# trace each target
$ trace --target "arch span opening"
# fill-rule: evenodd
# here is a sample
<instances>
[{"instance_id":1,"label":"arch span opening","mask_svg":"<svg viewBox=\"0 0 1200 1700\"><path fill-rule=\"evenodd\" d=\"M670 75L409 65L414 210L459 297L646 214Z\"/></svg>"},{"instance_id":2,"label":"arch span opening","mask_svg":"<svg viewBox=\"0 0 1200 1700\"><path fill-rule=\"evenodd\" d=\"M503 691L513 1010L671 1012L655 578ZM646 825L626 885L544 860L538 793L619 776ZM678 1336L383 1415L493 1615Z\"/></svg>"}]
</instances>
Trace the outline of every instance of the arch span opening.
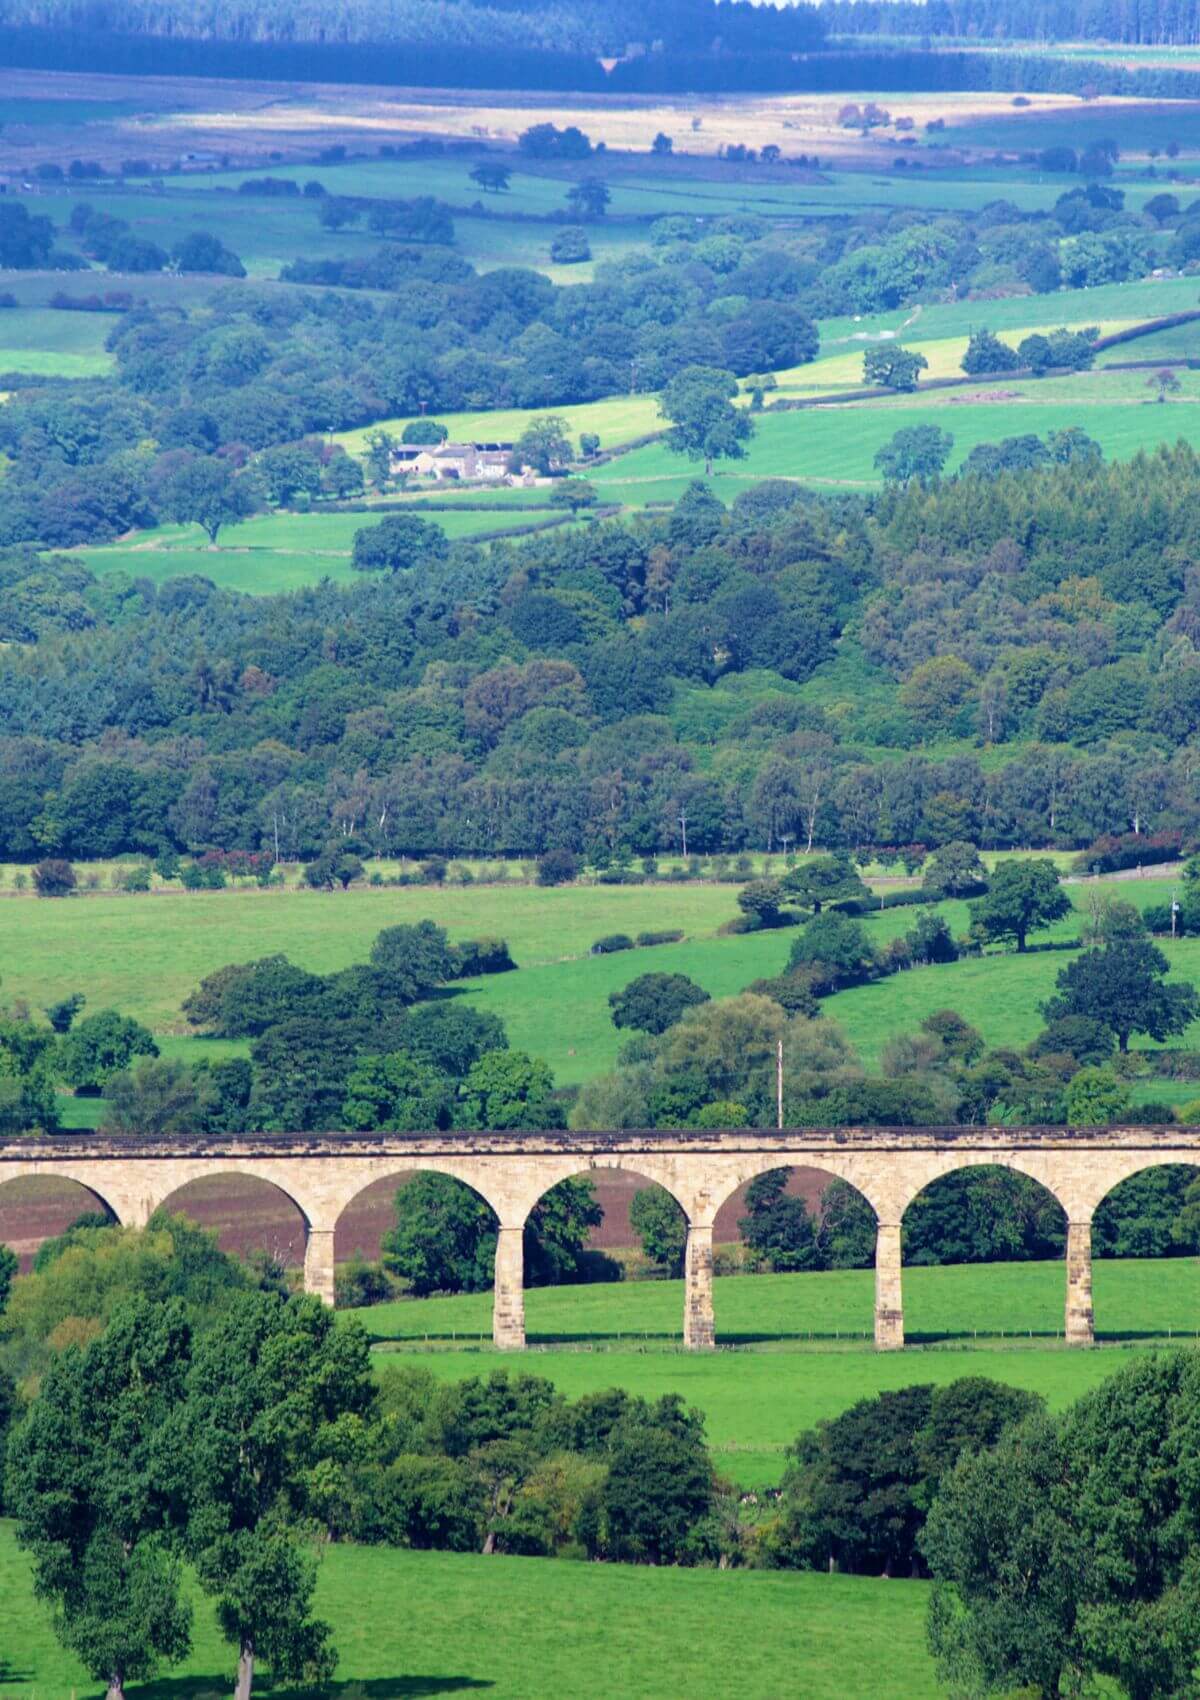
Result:
<instances>
[{"instance_id":1,"label":"arch span opening","mask_svg":"<svg viewBox=\"0 0 1200 1700\"><path fill-rule=\"evenodd\" d=\"M83 1216L95 1216L116 1222L116 1214L100 1194L79 1182L56 1176L31 1175L0 1182L0 1244L6 1245L17 1256L21 1273L28 1272L41 1245L63 1233Z\"/></svg>"},{"instance_id":2,"label":"arch span opening","mask_svg":"<svg viewBox=\"0 0 1200 1700\"><path fill-rule=\"evenodd\" d=\"M244 1258L263 1254L284 1267L304 1266L309 1225L303 1212L285 1190L260 1177L232 1171L205 1175L181 1185L160 1202L159 1209L184 1216L217 1234L219 1249Z\"/></svg>"},{"instance_id":3,"label":"arch span opening","mask_svg":"<svg viewBox=\"0 0 1200 1700\"><path fill-rule=\"evenodd\" d=\"M874 1303L871 1273L875 1264L878 1222L874 1207L857 1187L831 1171L810 1165L768 1166L736 1189L717 1210L713 1233L713 1270L719 1282L714 1307L717 1338L729 1344L785 1339L871 1339L873 1331ZM734 1274L748 1279L720 1279Z\"/></svg>"},{"instance_id":4,"label":"arch span opening","mask_svg":"<svg viewBox=\"0 0 1200 1700\"><path fill-rule=\"evenodd\" d=\"M438 1168L401 1169L365 1185L345 1204L334 1227L333 1241L337 1305L364 1311L364 1325L377 1340L434 1338L485 1339L491 1334L490 1296L494 1286L499 1219L490 1202L467 1182Z\"/></svg>"},{"instance_id":5,"label":"arch span opening","mask_svg":"<svg viewBox=\"0 0 1200 1700\"><path fill-rule=\"evenodd\" d=\"M568 1343L631 1338L673 1340L684 1334L679 1284L684 1276L689 1230L688 1216L673 1191L652 1176L627 1164L604 1164L581 1169L544 1190L529 1211L522 1236L524 1284L529 1293L530 1340Z\"/></svg>"},{"instance_id":6,"label":"arch span opening","mask_svg":"<svg viewBox=\"0 0 1200 1700\"><path fill-rule=\"evenodd\" d=\"M1042 1183L1016 1169L993 1163L958 1167L927 1184L906 1206L901 1231L906 1336L910 1341L986 1336L1058 1337L1064 1333L1063 1268L1067 1243L1067 1216L1060 1202Z\"/></svg>"},{"instance_id":7,"label":"arch span opening","mask_svg":"<svg viewBox=\"0 0 1200 1700\"><path fill-rule=\"evenodd\" d=\"M1200 1308L1200 1166L1189 1163L1162 1163L1145 1166L1115 1185L1096 1206L1091 1226L1096 1332L1109 1339L1185 1338L1200 1335L1197 1319Z\"/></svg>"}]
</instances>

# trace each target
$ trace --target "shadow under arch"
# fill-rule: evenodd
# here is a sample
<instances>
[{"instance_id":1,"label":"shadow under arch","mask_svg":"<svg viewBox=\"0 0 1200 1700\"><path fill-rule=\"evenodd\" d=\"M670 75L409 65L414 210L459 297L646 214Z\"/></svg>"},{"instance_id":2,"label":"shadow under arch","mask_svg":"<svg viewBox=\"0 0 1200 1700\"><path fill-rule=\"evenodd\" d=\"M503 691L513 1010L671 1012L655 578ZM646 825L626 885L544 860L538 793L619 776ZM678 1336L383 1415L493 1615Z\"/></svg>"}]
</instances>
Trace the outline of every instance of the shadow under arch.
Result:
<instances>
[{"instance_id":1,"label":"shadow under arch","mask_svg":"<svg viewBox=\"0 0 1200 1700\"><path fill-rule=\"evenodd\" d=\"M1091 1222L1091 1253L1094 1267L1100 1265L1100 1298L1096 1308L1096 1334L1111 1342L1173 1338L1200 1339L1195 1298L1197 1255L1200 1251L1200 1195L1186 1207L1193 1221L1184 1214L1187 1190L1200 1181L1200 1160L1191 1161L1165 1160L1141 1162L1113 1184L1096 1203ZM1138 1310L1122 1312L1126 1281L1119 1266L1136 1260L1143 1269L1145 1262L1180 1264L1177 1281L1168 1276L1156 1283L1136 1280ZM1144 1309L1148 1292L1167 1309L1163 1321L1151 1321ZM1105 1314L1124 1326L1102 1327ZM1177 1289L1163 1294L1162 1285Z\"/></svg>"},{"instance_id":2,"label":"shadow under arch","mask_svg":"<svg viewBox=\"0 0 1200 1700\"><path fill-rule=\"evenodd\" d=\"M84 1182L60 1174L29 1174L0 1181L0 1245L5 1245L17 1256L22 1272L29 1269L40 1245L47 1240L59 1236L83 1215L103 1215L115 1224L119 1221L118 1214L101 1192Z\"/></svg>"},{"instance_id":3,"label":"shadow under arch","mask_svg":"<svg viewBox=\"0 0 1200 1700\"><path fill-rule=\"evenodd\" d=\"M1066 1264L1069 1218L1062 1202L1042 1178L1017 1161L952 1164L920 1186L906 1202L901 1221L900 1236L905 1293L906 1341L916 1343L977 1337L1059 1338L1064 1334L1062 1290L1057 1280L1047 1281L1047 1264ZM988 1266L988 1279L965 1271Z\"/></svg>"},{"instance_id":4,"label":"shadow under arch","mask_svg":"<svg viewBox=\"0 0 1200 1700\"><path fill-rule=\"evenodd\" d=\"M304 1209L291 1193L276 1181L239 1168L201 1174L182 1182L157 1202L155 1210L185 1216L198 1225L216 1233L220 1250L243 1257L262 1252L286 1268L304 1266L309 1234L309 1219Z\"/></svg>"},{"instance_id":5,"label":"shadow under arch","mask_svg":"<svg viewBox=\"0 0 1200 1700\"><path fill-rule=\"evenodd\" d=\"M873 1338L874 1304L867 1272L875 1268L879 1212L865 1191L833 1162L780 1163L778 1155L766 1154L743 1170L737 1182L716 1204L713 1233L715 1275L739 1273L749 1267L769 1280L723 1282L715 1318L720 1344L743 1345L785 1340L832 1341Z\"/></svg>"}]
</instances>

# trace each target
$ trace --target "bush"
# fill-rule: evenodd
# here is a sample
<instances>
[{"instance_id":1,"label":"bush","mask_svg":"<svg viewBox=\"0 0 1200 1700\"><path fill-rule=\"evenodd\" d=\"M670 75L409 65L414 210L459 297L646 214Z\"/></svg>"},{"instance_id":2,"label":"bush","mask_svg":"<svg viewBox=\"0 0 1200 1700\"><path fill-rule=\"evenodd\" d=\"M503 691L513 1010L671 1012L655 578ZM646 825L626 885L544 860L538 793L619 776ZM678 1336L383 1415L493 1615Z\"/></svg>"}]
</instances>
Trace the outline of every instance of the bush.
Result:
<instances>
[{"instance_id":1,"label":"bush","mask_svg":"<svg viewBox=\"0 0 1200 1700\"><path fill-rule=\"evenodd\" d=\"M549 849L538 858L536 878L539 886L550 887L572 882L576 878L578 869L576 858L571 851L564 849Z\"/></svg>"},{"instance_id":2,"label":"bush","mask_svg":"<svg viewBox=\"0 0 1200 1700\"><path fill-rule=\"evenodd\" d=\"M629 935L619 933L605 936L593 943L590 953L594 955L604 955L634 949L634 942Z\"/></svg>"},{"instance_id":3,"label":"bush","mask_svg":"<svg viewBox=\"0 0 1200 1700\"><path fill-rule=\"evenodd\" d=\"M33 877L37 894L42 897L64 897L73 893L77 884L76 873L71 863L63 858L46 858L36 864L33 870Z\"/></svg>"},{"instance_id":4,"label":"bush","mask_svg":"<svg viewBox=\"0 0 1200 1700\"><path fill-rule=\"evenodd\" d=\"M1153 865L1177 860L1182 852L1182 834L1176 830L1154 834L1140 834L1102 835L1077 855L1071 869L1076 874L1117 872L1143 865Z\"/></svg>"},{"instance_id":5,"label":"bush","mask_svg":"<svg viewBox=\"0 0 1200 1700\"><path fill-rule=\"evenodd\" d=\"M349 1262L337 1270L335 1278L335 1299L338 1308L361 1308L388 1301L397 1296L398 1285L378 1263L368 1262L360 1253L356 1253Z\"/></svg>"},{"instance_id":6,"label":"bush","mask_svg":"<svg viewBox=\"0 0 1200 1700\"><path fill-rule=\"evenodd\" d=\"M684 934L683 929L670 929L659 931L647 931L639 933L636 937L636 946L641 947L650 947L669 944L682 941Z\"/></svg>"},{"instance_id":7,"label":"bush","mask_svg":"<svg viewBox=\"0 0 1200 1700\"><path fill-rule=\"evenodd\" d=\"M516 965L511 956L507 941L493 937L483 937L463 941L455 947L460 960L459 977L466 978L515 970Z\"/></svg>"}]
</instances>

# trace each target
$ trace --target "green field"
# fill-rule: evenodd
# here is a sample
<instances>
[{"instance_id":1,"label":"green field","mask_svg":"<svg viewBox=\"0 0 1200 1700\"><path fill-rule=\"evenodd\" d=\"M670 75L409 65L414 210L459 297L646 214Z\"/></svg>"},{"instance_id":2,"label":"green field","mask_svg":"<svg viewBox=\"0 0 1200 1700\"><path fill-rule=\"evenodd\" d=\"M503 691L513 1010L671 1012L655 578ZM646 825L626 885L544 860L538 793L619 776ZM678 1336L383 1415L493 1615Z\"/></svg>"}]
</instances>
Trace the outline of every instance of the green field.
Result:
<instances>
[{"instance_id":1,"label":"green field","mask_svg":"<svg viewBox=\"0 0 1200 1700\"><path fill-rule=\"evenodd\" d=\"M619 1386L650 1400L675 1392L705 1413L707 1437L719 1472L747 1491L778 1486L784 1469L786 1449L802 1431L839 1414L856 1401L915 1384L945 1385L964 1376L985 1376L1042 1395L1052 1410L1062 1410L1145 1349L1137 1347L1080 1352L1034 1346L1021 1349L984 1347L882 1354L867 1350L808 1350L704 1354L614 1347L598 1350L541 1348L522 1359L519 1367L550 1380L571 1399ZM453 1380L515 1367L512 1355L481 1349L376 1354L381 1366L421 1363L441 1378Z\"/></svg>"},{"instance_id":2,"label":"green field","mask_svg":"<svg viewBox=\"0 0 1200 1700\"><path fill-rule=\"evenodd\" d=\"M946 1343L999 1338L1052 1340L1062 1338L1065 1300L1065 1264L1057 1263L905 1268L904 1281L905 1332L911 1342ZM873 1323L873 1270L847 1270L810 1274L717 1277L713 1284L717 1340L727 1345L770 1346L786 1342L870 1342ZM683 1282L638 1281L535 1289L526 1292L526 1335L532 1344L579 1343L593 1345L680 1340L682 1332ZM1200 1334L1200 1260L1182 1259L1096 1261L1094 1307L1097 1338L1115 1340ZM491 1340L491 1293L377 1305L359 1314L376 1340Z\"/></svg>"},{"instance_id":3,"label":"green field","mask_svg":"<svg viewBox=\"0 0 1200 1700\"><path fill-rule=\"evenodd\" d=\"M594 940L608 933L677 926L691 934L710 934L735 912L734 892L727 886L681 885L662 887L572 887L549 891L527 886L354 890L345 894L245 890L190 894L175 891L138 897L105 893L52 904L13 896L0 903L0 945L6 991L26 997L35 1008L82 986L93 1009L113 1004L160 1030L181 1027L179 1004L202 976L225 964L281 950L312 971L327 972L366 958L373 938L384 926L431 917L458 939L502 932L522 967L586 954ZM666 954L660 950L637 953L638 970Z\"/></svg>"},{"instance_id":4,"label":"green field","mask_svg":"<svg viewBox=\"0 0 1200 1700\"><path fill-rule=\"evenodd\" d=\"M200 526L164 526L129 536L119 544L83 547L74 552L98 575L115 572L160 583L182 575L199 574L221 587L257 595L277 594L329 579L340 583L362 582L352 565L351 554L355 532L379 522L385 514L366 511L350 513L270 513L223 529L216 549L207 546ZM559 511L522 504L500 505L493 511L438 511L427 516L453 540L467 540L568 522Z\"/></svg>"},{"instance_id":5,"label":"green field","mask_svg":"<svg viewBox=\"0 0 1200 1700\"><path fill-rule=\"evenodd\" d=\"M1096 1262L1094 1272L1097 1339L1106 1347L1086 1352L1046 1343L1061 1340L1065 1294L1064 1263L908 1268L904 1274L905 1321L910 1347L903 1353L876 1353L871 1347L874 1271L726 1277L713 1282L718 1345L742 1349L696 1354L679 1349L683 1307L682 1282L653 1282L529 1290L526 1295L527 1337L533 1349L518 1360L490 1348L491 1294L393 1303L355 1313L376 1341L379 1366L418 1362L453 1380L507 1365L548 1377L570 1399L618 1385L649 1398L676 1391L705 1413L708 1437L722 1471L749 1489L779 1482L785 1449L802 1430L838 1414L859 1399L918 1382L946 1383L964 1375L984 1375L1040 1393L1054 1410L1064 1408L1121 1365L1139 1341L1195 1339L1200 1332L1200 1262L1183 1260Z\"/></svg>"},{"instance_id":6,"label":"green field","mask_svg":"<svg viewBox=\"0 0 1200 1700\"><path fill-rule=\"evenodd\" d=\"M335 1546L324 1552L315 1607L333 1625L340 1658L329 1700L414 1700L476 1692L490 1700L616 1700L656 1700L691 1692L769 1700L793 1692L800 1672L805 1700L876 1700L882 1689L910 1700L932 1700L939 1694L923 1638L927 1586L914 1582L773 1572L659 1569ZM33 1600L27 1563L16 1547L11 1524L0 1522L0 1593L6 1608L0 1627L0 1697L11 1700L98 1700L102 1692L52 1638L45 1610ZM197 1700L227 1691L234 1657L217 1633L212 1609L199 1599L192 1655L178 1671L129 1691L140 1700ZM288 1689L294 1700L317 1700L310 1690ZM256 1697L282 1693L256 1684Z\"/></svg>"},{"instance_id":7,"label":"green field","mask_svg":"<svg viewBox=\"0 0 1200 1700\"><path fill-rule=\"evenodd\" d=\"M975 445L1031 432L1044 438L1049 431L1081 426L1099 443L1108 457L1119 460L1179 439L1200 444L1200 409L1191 403L1164 404L1105 399L1112 377L1101 371L1092 374L1094 399L1066 402L1040 396L1038 384L1031 380L993 386L1014 395L1014 399L997 402L970 401L961 390L862 403L759 415L757 431L742 460L718 466L715 487L730 495L765 477L783 477L821 484L870 487L882 483L873 456L902 426L937 425L955 439L947 470L955 471ZM670 495L688 465L662 443L654 443L622 455L590 475L603 498L628 502Z\"/></svg>"},{"instance_id":8,"label":"green field","mask_svg":"<svg viewBox=\"0 0 1200 1700\"><path fill-rule=\"evenodd\" d=\"M114 367L113 357L104 350L105 339L117 320L117 315L21 306L0 311L0 372L20 372L34 375L84 378L108 374Z\"/></svg>"},{"instance_id":9,"label":"green field","mask_svg":"<svg viewBox=\"0 0 1200 1700\"><path fill-rule=\"evenodd\" d=\"M12 895L0 904L0 944L7 984L36 1007L83 988L93 1009L113 1004L164 1034L185 1033L178 1006L202 976L225 964L283 951L312 971L327 972L365 958L374 936L384 926L428 917L447 927L453 939L497 933L507 938L519 971L463 983L463 996L503 1017L512 1046L546 1057L561 1084L580 1082L614 1066L622 1037L609 1020L608 994L649 969L690 974L714 996L734 995L755 979L780 972L795 934L787 929L721 937L716 930L736 913L736 888L713 884L566 887L548 891L530 885L360 889L343 894L245 889L193 894L161 889L145 896L102 892L52 904ZM932 1010L953 1007L980 1028L990 1045L1028 1043L1039 1030L1038 1001L1052 993L1064 953L1031 951L964 958L954 964L920 968L835 994L822 1007L871 1066L892 1033L913 1031ZM682 943L592 957L589 946L605 934L672 927L686 931ZM1142 906L1168 898L1169 882L1146 879L1111 883L1107 889ZM1175 972L1200 981L1200 939L1162 942ZM912 926L913 911L897 907L869 919L872 940L880 946ZM1078 934L1078 917L1069 917L1045 933L1046 942L1064 941ZM966 929L966 905L949 902L939 908L957 934ZM1077 908L1086 904L1088 885L1067 887Z\"/></svg>"}]
</instances>

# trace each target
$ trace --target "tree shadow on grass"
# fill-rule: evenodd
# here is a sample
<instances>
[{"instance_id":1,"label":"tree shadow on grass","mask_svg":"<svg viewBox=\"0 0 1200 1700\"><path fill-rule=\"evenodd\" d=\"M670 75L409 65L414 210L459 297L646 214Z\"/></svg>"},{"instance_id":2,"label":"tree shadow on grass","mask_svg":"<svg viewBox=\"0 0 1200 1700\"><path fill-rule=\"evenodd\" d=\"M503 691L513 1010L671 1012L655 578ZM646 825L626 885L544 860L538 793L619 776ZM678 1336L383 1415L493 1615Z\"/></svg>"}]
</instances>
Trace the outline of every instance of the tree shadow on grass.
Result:
<instances>
[{"instance_id":1,"label":"tree shadow on grass","mask_svg":"<svg viewBox=\"0 0 1200 1700\"><path fill-rule=\"evenodd\" d=\"M441 1676L416 1675L336 1682L320 1690L276 1690L265 1685L261 1686L261 1700L269 1700L286 1692L289 1700L431 1700L435 1697L489 1689L495 1685L492 1681L464 1675ZM230 1679L207 1676L161 1679L134 1691L138 1700L227 1700L231 1687Z\"/></svg>"}]
</instances>

